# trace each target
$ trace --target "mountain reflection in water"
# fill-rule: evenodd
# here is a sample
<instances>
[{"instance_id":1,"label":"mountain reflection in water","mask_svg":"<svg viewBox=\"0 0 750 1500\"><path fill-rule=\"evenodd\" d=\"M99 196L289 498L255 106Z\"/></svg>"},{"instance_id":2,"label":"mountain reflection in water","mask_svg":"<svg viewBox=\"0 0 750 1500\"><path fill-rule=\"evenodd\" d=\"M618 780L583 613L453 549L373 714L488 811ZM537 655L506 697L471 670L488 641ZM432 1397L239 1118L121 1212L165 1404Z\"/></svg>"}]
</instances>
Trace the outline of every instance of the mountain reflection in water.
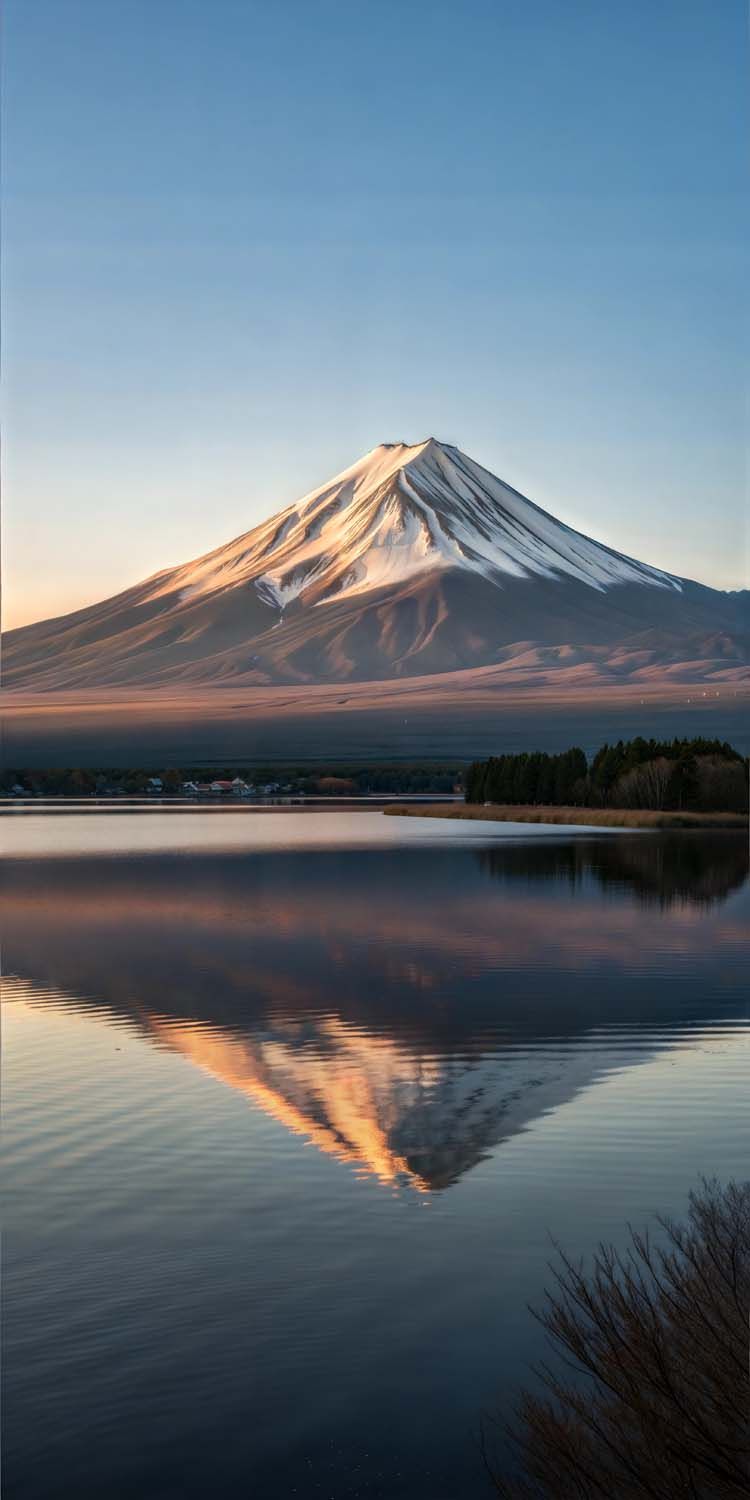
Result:
<instances>
[{"instance_id":1,"label":"mountain reflection in water","mask_svg":"<svg viewBox=\"0 0 750 1500\"><path fill-rule=\"evenodd\" d=\"M724 835L628 836L554 843L504 844L488 849L455 848L222 854L6 861L2 891L5 974L15 976L31 1004L58 1004L112 1014L235 1090L316 1148L387 1184L408 1184L422 1193L447 1187L505 1141L602 1074L699 1035L709 993L712 1022L736 1020L741 1001L715 970L716 944L733 959L748 948L747 932L728 899L748 878L748 853L745 838Z\"/></svg>"}]
</instances>

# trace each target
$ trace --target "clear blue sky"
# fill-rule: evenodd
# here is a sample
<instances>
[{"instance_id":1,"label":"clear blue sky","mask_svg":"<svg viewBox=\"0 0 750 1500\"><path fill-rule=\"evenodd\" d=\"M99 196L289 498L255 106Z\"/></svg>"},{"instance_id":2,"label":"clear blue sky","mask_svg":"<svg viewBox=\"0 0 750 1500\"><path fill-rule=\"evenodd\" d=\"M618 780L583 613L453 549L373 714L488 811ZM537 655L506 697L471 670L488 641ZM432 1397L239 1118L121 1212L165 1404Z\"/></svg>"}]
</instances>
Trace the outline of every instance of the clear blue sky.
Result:
<instances>
[{"instance_id":1,"label":"clear blue sky","mask_svg":"<svg viewBox=\"0 0 750 1500\"><path fill-rule=\"evenodd\" d=\"M4 31L4 506L6 621L9 625L91 601L240 533L379 442L435 436L452 441L559 516L639 557L726 588L744 582L748 73L744 0L217 0L6 0Z\"/></svg>"}]
</instances>

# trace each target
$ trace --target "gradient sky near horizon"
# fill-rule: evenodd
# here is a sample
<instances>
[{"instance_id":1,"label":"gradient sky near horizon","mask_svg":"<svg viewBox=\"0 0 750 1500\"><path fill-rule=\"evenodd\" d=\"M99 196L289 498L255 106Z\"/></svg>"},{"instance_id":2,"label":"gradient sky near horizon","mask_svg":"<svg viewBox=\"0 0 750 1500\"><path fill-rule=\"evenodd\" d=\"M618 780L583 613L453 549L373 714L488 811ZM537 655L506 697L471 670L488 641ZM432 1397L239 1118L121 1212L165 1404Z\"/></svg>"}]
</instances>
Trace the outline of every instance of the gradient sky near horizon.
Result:
<instances>
[{"instance_id":1,"label":"gradient sky near horizon","mask_svg":"<svg viewBox=\"0 0 750 1500\"><path fill-rule=\"evenodd\" d=\"M437 436L458 446L567 522L645 560L723 588L746 583L747 21L744 0L632 0L628 5L582 0L131 0L5 0L3 247L4 622L8 627L99 599L243 532L381 442Z\"/></svg>"}]
</instances>

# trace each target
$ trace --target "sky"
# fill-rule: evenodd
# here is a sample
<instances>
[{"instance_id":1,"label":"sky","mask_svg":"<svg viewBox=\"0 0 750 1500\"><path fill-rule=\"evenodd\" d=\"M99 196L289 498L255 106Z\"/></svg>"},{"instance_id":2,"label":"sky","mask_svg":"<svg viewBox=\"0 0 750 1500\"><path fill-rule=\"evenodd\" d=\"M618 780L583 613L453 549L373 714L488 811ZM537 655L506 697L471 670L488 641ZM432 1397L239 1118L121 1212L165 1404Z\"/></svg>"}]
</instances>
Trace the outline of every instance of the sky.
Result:
<instances>
[{"instance_id":1,"label":"sky","mask_svg":"<svg viewBox=\"0 0 750 1500\"><path fill-rule=\"evenodd\" d=\"M93 602L245 531L383 442L437 437L456 445L565 521L641 559L725 589L747 583L746 362L748 56L745 0L630 0L627 5L590 0L51 0L5 0L3 72L3 621L9 627Z\"/></svg>"}]
</instances>

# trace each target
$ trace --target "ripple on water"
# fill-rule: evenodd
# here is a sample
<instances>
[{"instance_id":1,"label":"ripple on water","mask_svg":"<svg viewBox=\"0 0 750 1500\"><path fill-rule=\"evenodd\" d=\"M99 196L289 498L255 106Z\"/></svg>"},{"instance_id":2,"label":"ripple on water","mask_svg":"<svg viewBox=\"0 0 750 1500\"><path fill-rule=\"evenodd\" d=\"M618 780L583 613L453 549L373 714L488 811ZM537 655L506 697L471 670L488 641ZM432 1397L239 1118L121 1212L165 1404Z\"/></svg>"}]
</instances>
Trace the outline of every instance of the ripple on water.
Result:
<instances>
[{"instance_id":1,"label":"ripple on water","mask_svg":"<svg viewBox=\"0 0 750 1500\"><path fill-rule=\"evenodd\" d=\"M436 1472L446 1498L484 1493L471 1442L478 1413L515 1388L520 1372L542 1352L526 1304L542 1295L552 1234L577 1254L655 1211L680 1212L700 1173L742 1174L748 1161L747 853L733 841L679 844L653 838L479 847L312 847L105 854L95 839L86 856L6 860L2 879L6 1202L6 1474L19 1496L101 1495L117 1476L118 1495L227 1493L364 1495L434 1499Z\"/></svg>"}]
</instances>

